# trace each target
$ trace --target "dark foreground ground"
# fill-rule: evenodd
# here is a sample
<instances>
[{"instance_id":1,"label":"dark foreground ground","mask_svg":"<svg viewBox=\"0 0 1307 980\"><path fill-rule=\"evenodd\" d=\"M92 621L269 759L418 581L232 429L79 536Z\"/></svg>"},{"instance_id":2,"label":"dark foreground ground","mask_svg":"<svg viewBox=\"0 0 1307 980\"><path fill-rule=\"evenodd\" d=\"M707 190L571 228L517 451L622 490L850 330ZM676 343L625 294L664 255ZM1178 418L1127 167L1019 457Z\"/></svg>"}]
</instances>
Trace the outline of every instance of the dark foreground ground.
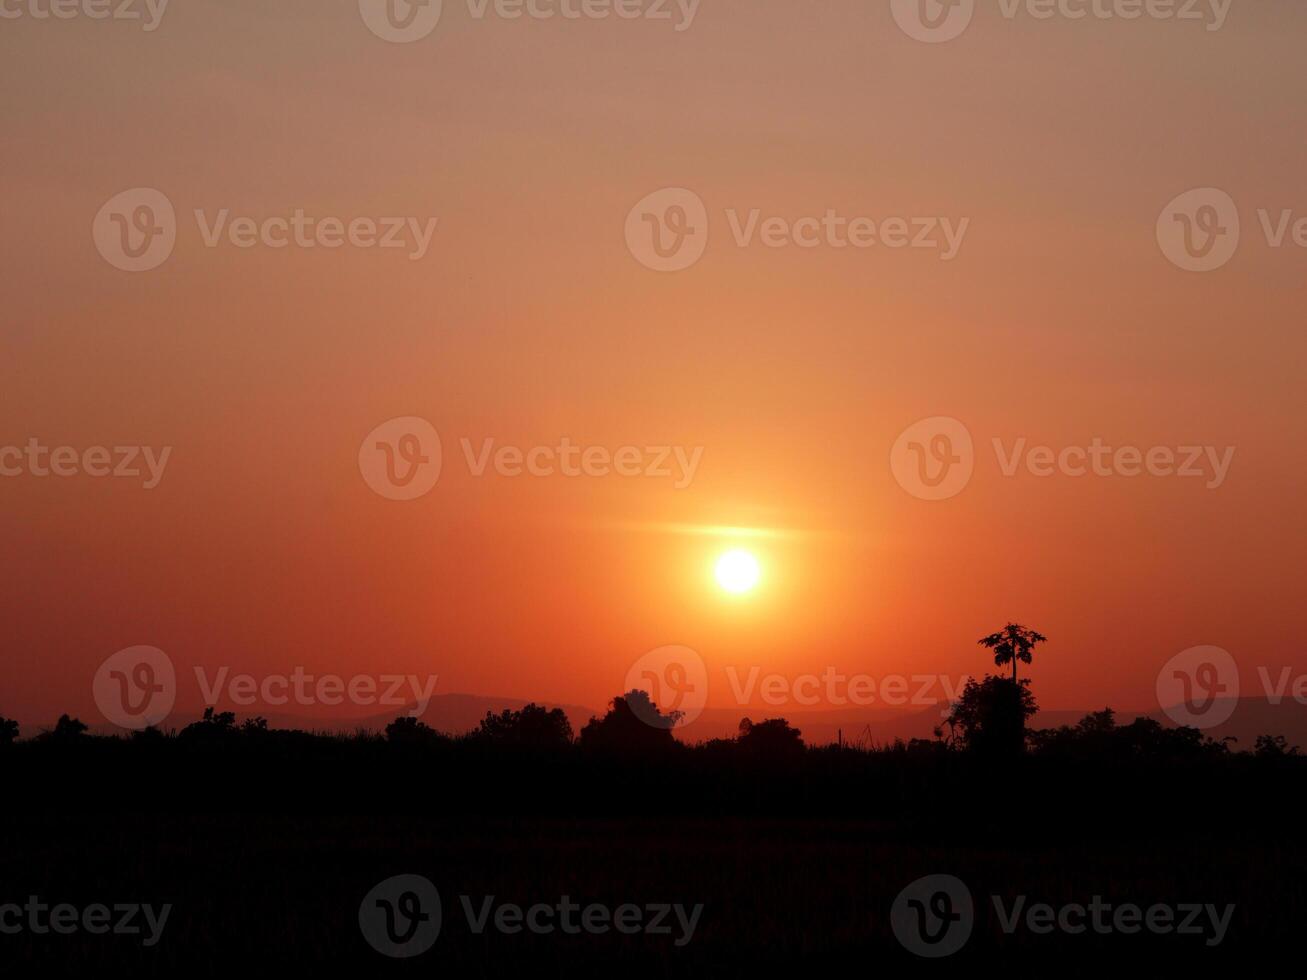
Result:
<instances>
[{"instance_id":1,"label":"dark foreground ground","mask_svg":"<svg viewBox=\"0 0 1307 980\"><path fill-rule=\"evenodd\" d=\"M156 946L144 949L143 937L11 934L0 945L7 966L42 964L56 975L119 964L135 975L212 975L242 968L297 972L308 966L346 963L361 971L403 971L463 977L501 977L526 968L538 976L595 976L604 973L711 978L755 975L765 963L828 964L849 956L891 974L1001 962L1020 975L1076 975L1092 960L1170 960L1200 975L1264 955L1268 947L1293 948L1307 909L1299 874L1304 846L1188 837L1134 844L1069 841L1059 847L1010 845L948 847L867 824L752 820L444 820L402 816L296 819L240 814L163 817L124 813L110 820L5 818L0 878L7 901L31 895L76 905L137 901L174 906ZM889 912L899 889L916 878L945 871L964 880L974 895L1029 896L1029 901L1190 902L1235 903L1236 909L1222 945L1209 949L1203 936L1003 934L989 899L977 903L977 925L966 947L949 958L931 962L905 951L889 928ZM458 897L463 895L526 906L570 896L579 903L704 905L691 940L672 915L670 936L473 934ZM358 924L359 904L377 882L401 872L424 875L438 888L444 909L441 934L429 951L411 960L388 960L366 944Z\"/></svg>"},{"instance_id":2,"label":"dark foreground ground","mask_svg":"<svg viewBox=\"0 0 1307 980\"><path fill-rule=\"evenodd\" d=\"M1307 918L1299 759L1266 762L1244 757L1119 763L1029 759L996 769L943 753L812 753L784 760L722 760L701 755L642 761L492 757L360 743L322 753L310 743L188 749L169 744L148 751L122 743L78 750L16 746L0 762L8 795L0 814L0 903L147 904L173 908L154 946L142 935L0 931L0 973L11 976L91 975L110 969L125 976L303 975L338 968L363 976L400 974L467 978L633 976L688 978L863 975L893 977L1001 969L1010 976L1055 977L1148 972L1163 976L1229 976L1299 952ZM1193 933L1002 930L991 896L1013 903L1109 903L1235 906L1217 944L1205 913ZM669 912L666 934L473 932L461 897L479 913L485 901L520 904L637 905L646 924L650 905L703 906L691 936ZM975 902L974 930L957 953L937 960L906 950L890 924L896 897L916 879L945 873L962 881ZM360 925L360 906L378 884L397 875L422 875L438 889L442 913L438 939L420 956L394 960L370 946Z\"/></svg>"}]
</instances>

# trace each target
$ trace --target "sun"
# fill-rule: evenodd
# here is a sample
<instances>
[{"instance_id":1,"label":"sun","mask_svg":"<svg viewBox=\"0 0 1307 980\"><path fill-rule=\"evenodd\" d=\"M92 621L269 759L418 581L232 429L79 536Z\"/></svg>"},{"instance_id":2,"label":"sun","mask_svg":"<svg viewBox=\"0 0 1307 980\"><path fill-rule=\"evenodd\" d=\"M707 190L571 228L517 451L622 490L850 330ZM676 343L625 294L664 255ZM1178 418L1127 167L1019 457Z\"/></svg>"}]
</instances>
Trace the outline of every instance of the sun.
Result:
<instances>
[{"instance_id":1,"label":"sun","mask_svg":"<svg viewBox=\"0 0 1307 980\"><path fill-rule=\"evenodd\" d=\"M718 559L715 569L715 576L718 583L726 591L737 594L743 594L755 588L761 578L761 569L755 556L747 550L735 549L725 553Z\"/></svg>"}]
</instances>

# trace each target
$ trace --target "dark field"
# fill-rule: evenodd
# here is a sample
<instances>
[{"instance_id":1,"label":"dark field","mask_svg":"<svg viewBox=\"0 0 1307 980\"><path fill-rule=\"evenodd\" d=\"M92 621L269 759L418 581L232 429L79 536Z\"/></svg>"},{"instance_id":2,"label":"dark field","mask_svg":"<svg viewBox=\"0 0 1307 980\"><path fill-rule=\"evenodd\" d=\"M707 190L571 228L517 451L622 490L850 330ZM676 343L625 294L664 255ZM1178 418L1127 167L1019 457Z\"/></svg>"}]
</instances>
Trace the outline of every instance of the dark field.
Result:
<instances>
[{"instance_id":1,"label":"dark field","mask_svg":"<svg viewBox=\"0 0 1307 980\"><path fill-rule=\"evenodd\" d=\"M378 740L283 739L275 735L219 747L101 740L75 747L16 745L2 759L12 793L0 819L0 902L143 903L174 906L157 944L146 949L141 935L0 935L0 957L20 975L61 975L113 966L133 975L218 975L245 968L295 975L335 965L363 975L394 972L461 977L629 975L696 978L764 976L786 965L829 976L856 968L884 977L998 966L1014 976L1075 976L1152 963L1193 976L1222 975L1297 948L1307 908L1295 786L1301 782L1300 760L1231 755L1200 761L1110 765L1029 758L998 768L942 752L812 750L785 760L733 760L727 770L705 748L638 762L475 751L468 745L398 746ZM1002 932L990 895L1028 902L1235 905L1226 932L1215 947L1202 935ZM459 897L521 904L677 904L704 907L689 941L673 914L668 935L472 932ZM891 930L890 909L901 889L922 876L944 873L963 880L975 900L976 926L964 949L942 960L908 953ZM444 910L438 941L414 959L388 959L367 944L359 926L359 906L377 883L399 874L423 875L438 888Z\"/></svg>"},{"instance_id":2,"label":"dark field","mask_svg":"<svg viewBox=\"0 0 1307 980\"><path fill-rule=\"evenodd\" d=\"M946 870L965 880L975 894L1029 895L1032 902L1110 901L1235 903L1229 934L1215 952L1199 937L1002 935L987 900L968 948L938 965L997 960L1030 975L1072 975L1088 957L1172 956L1192 968L1262 955L1268 945L1288 944L1307 911L1301 880L1282 871L1303 866L1304 846L1200 837L1131 844L1070 841L1059 847L1010 845L948 847L870 824L755 820L445 820L406 816L296 818L230 814L162 817L125 812L113 818L5 819L2 873L6 898L33 893L79 904L122 898L175 906L159 944L145 950L134 937L11 936L2 943L7 963L34 960L61 971L91 968L109 959L146 974L222 972L223 964L297 965L347 963L371 970L414 970L464 977L498 977L525 966L544 976L595 975L606 966L650 976L734 977L752 974L761 964L853 956L894 971L936 968L902 949L890 931L887 912L901 887L920 876ZM530 905L568 895L578 902L704 904L704 912L691 942L677 948L682 932L673 920L670 936L647 937L472 934L457 899L460 894ZM411 871L434 881L444 901L444 925L434 949L411 961L386 961L365 944L358 927L358 903L381 878Z\"/></svg>"}]
</instances>

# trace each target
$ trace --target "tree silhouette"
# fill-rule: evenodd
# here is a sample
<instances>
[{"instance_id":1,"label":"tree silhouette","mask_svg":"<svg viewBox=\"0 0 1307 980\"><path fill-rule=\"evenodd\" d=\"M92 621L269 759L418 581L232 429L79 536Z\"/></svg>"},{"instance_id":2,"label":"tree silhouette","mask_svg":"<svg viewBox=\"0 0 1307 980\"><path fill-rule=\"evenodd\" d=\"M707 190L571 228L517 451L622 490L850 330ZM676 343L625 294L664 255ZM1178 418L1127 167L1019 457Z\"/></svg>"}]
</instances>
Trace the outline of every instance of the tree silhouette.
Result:
<instances>
[{"instance_id":1,"label":"tree silhouette","mask_svg":"<svg viewBox=\"0 0 1307 980\"><path fill-rule=\"evenodd\" d=\"M789 725L785 718L770 719L755 723L746 717L739 724L738 746L747 753L772 759L797 756L802 754L804 746L800 730Z\"/></svg>"},{"instance_id":2,"label":"tree silhouette","mask_svg":"<svg viewBox=\"0 0 1307 980\"><path fill-rule=\"evenodd\" d=\"M216 739L235 735L238 731L235 724L236 717L234 712L216 712L214 706L207 706L204 711L202 719L187 726L181 731L180 737L187 739Z\"/></svg>"},{"instance_id":3,"label":"tree silhouette","mask_svg":"<svg viewBox=\"0 0 1307 980\"><path fill-rule=\"evenodd\" d=\"M947 722L961 746L978 754L993 757L1007 757L1022 753L1025 745L1025 722L1038 711L1036 702L1028 687L1029 681L1016 682L1006 678L987 675L983 681L969 679L958 700L951 705Z\"/></svg>"},{"instance_id":4,"label":"tree silhouette","mask_svg":"<svg viewBox=\"0 0 1307 980\"><path fill-rule=\"evenodd\" d=\"M53 730L43 733L39 738L44 741L65 742L75 742L81 740L87 732L87 726L78 719L73 718L64 713L58 720Z\"/></svg>"},{"instance_id":5,"label":"tree silhouette","mask_svg":"<svg viewBox=\"0 0 1307 980\"><path fill-rule=\"evenodd\" d=\"M497 715L489 711L471 738L493 744L545 750L565 748L573 742L573 733L570 723L562 709L557 708L550 710L531 702L519 711L506 709Z\"/></svg>"},{"instance_id":6,"label":"tree silhouette","mask_svg":"<svg viewBox=\"0 0 1307 980\"><path fill-rule=\"evenodd\" d=\"M1035 645L1046 641L1046 637L1017 623L1008 623L1002 630L980 639L978 643L994 651L994 661L996 666L1002 667L1010 662L1012 666L1012 682L1017 682L1017 662L1032 663L1032 650Z\"/></svg>"},{"instance_id":7,"label":"tree silhouette","mask_svg":"<svg viewBox=\"0 0 1307 980\"><path fill-rule=\"evenodd\" d=\"M433 742L438 740L442 737L436 731L416 717L406 715L398 717L386 727L385 732L387 740L393 743L416 744Z\"/></svg>"},{"instance_id":8,"label":"tree silhouette","mask_svg":"<svg viewBox=\"0 0 1307 980\"><path fill-rule=\"evenodd\" d=\"M1231 751L1225 740L1217 741L1207 737L1199 729L1188 726L1168 727L1151 718L1137 717L1129 725L1118 725L1111 708L1085 715L1075 726L1064 725L1058 728L1031 731L1028 736L1030 747L1037 754L1071 763L1096 762L1122 762L1144 760L1186 761L1217 758L1229 755Z\"/></svg>"},{"instance_id":9,"label":"tree silhouette","mask_svg":"<svg viewBox=\"0 0 1307 980\"><path fill-rule=\"evenodd\" d=\"M662 714L646 691L634 689L612 700L610 710L602 719L593 718L582 728L579 741L582 748L616 753L641 753L667 751L676 745L671 731L684 714L676 709Z\"/></svg>"},{"instance_id":10,"label":"tree silhouette","mask_svg":"<svg viewBox=\"0 0 1307 980\"><path fill-rule=\"evenodd\" d=\"M0 716L0 746L10 744L15 741L18 737L20 729L17 722Z\"/></svg>"},{"instance_id":11,"label":"tree silhouette","mask_svg":"<svg viewBox=\"0 0 1307 980\"><path fill-rule=\"evenodd\" d=\"M1299 746L1290 746L1283 735L1261 735L1256 738L1254 752L1255 756L1261 758L1280 758L1297 756L1299 752Z\"/></svg>"}]
</instances>

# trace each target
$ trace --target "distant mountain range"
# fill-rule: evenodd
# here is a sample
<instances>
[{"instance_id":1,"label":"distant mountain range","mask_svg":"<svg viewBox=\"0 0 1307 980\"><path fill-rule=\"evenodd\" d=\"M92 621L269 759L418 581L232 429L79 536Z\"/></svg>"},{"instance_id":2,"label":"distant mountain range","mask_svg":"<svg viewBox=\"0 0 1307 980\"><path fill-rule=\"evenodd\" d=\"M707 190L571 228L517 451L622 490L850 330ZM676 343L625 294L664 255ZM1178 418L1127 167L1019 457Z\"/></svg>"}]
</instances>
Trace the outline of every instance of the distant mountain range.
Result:
<instances>
[{"instance_id":1,"label":"distant mountain range","mask_svg":"<svg viewBox=\"0 0 1307 980\"><path fill-rule=\"evenodd\" d=\"M712 708L704 710L692 724L676 728L677 736L687 743L735 736L742 717L756 721L782 716L801 731L810 746L839 742L868 746L892 744L895 740L931 739L935 728L943 723L944 704L918 708L857 708L826 710L779 708ZM1236 738L1235 749L1251 749L1258 735L1283 735L1290 744L1307 748L1307 707L1286 697L1276 705L1264 699L1239 698L1228 721L1204 732L1213 739ZM488 712L520 709L529 702L521 699L464 694L434 695L420 716L422 722L439 731L458 735L475 729ZM267 719L270 728L345 733L360 731L379 732L398 716L413 711L412 706L358 718L318 717L222 707L236 712L238 721L258 714ZM1040 711L1030 722L1030 728L1051 728L1075 724L1093 709ZM539 702L549 709L562 708L576 733L599 711L580 705ZM1124 725L1139 717L1153 718L1169 728L1175 725L1162 710L1149 712L1117 711L1117 723ZM199 713L175 713L163 727L179 730L199 718ZM110 734L119 731L109 726L92 726L95 733ZM24 736L37 733L25 726Z\"/></svg>"}]
</instances>

